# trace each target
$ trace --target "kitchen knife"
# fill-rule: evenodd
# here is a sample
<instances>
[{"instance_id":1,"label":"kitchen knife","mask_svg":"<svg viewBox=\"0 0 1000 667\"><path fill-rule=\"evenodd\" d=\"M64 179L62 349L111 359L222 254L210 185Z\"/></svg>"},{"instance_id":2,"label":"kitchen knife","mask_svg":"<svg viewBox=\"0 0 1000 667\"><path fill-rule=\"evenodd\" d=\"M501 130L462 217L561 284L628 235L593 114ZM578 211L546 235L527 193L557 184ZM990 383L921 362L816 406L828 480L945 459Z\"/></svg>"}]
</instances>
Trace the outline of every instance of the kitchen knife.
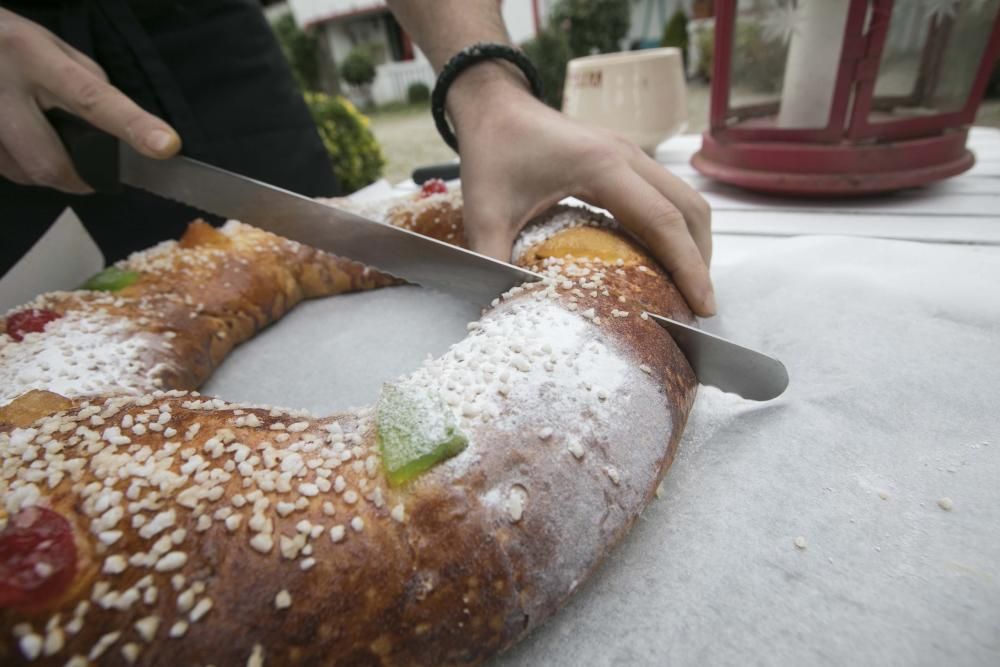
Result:
<instances>
[{"instance_id":1,"label":"kitchen knife","mask_svg":"<svg viewBox=\"0 0 1000 667\"><path fill-rule=\"evenodd\" d=\"M645 313L668 331L683 353L697 376L699 383L714 386L724 391L737 394L744 398L757 401L767 401L781 395L788 386L789 378L785 366L778 360L715 335L699 329L653 313Z\"/></svg>"},{"instance_id":2,"label":"kitchen knife","mask_svg":"<svg viewBox=\"0 0 1000 667\"><path fill-rule=\"evenodd\" d=\"M423 286L434 288L484 305L515 285L542 279L538 274L403 229L379 223L274 186L183 156L160 160L143 157L127 145L63 112L47 113L67 147L80 176L97 191L114 192L126 184L222 217L240 220L276 234L366 264ZM788 382L787 372L779 361L716 336L653 313L647 313L670 333L688 360L701 383L713 385L752 400L768 400L782 394Z\"/></svg>"},{"instance_id":3,"label":"kitchen knife","mask_svg":"<svg viewBox=\"0 0 1000 667\"><path fill-rule=\"evenodd\" d=\"M373 221L358 215L265 183L183 156L162 160L147 158L124 143L66 114L49 112L49 116L67 147L80 176L97 191L108 192L118 191L123 183L225 218L240 220L283 237L357 261L411 282L448 293L485 305L514 286L542 279L538 274L404 229Z\"/></svg>"},{"instance_id":4,"label":"kitchen knife","mask_svg":"<svg viewBox=\"0 0 1000 667\"><path fill-rule=\"evenodd\" d=\"M415 184L422 185L428 180L437 179L448 181L456 179L460 177L460 164L457 162L449 162L418 167L412 172L411 177Z\"/></svg>"},{"instance_id":5,"label":"kitchen knife","mask_svg":"<svg viewBox=\"0 0 1000 667\"><path fill-rule=\"evenodd\" d=\"M353 214L189 158L177 157L166 160L147 159L121 144L121 181L198 208L254 225L285 237L356 260L426 287L432 287L484 305L515 285L540 279L537 274L399 228L371 221ZM650 313L671 335L681 348L702 384L709 384L753 400L769 400L781 394L788 383L787 372L779 361L693 327Z\"/></svg>"}]
</instances>

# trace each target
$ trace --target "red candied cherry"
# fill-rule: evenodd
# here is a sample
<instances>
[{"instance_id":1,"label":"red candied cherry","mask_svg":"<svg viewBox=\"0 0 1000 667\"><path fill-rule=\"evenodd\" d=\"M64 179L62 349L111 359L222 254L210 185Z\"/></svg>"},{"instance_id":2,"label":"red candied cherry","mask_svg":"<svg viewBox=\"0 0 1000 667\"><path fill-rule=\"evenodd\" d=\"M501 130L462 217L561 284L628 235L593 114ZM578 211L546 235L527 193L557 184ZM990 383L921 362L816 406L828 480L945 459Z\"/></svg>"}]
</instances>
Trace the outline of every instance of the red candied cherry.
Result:
<instances>
[{"instance_id":1,"label":"red candied cherry","mask_svg":"<svg viewBox=\"0 0 1000 667\"><path fill-rule=\"evenodd\" d=\"M442 179L428 179L422 186L421 189L420 198L426 198L434 194L444 194L448 192L448 187Z\"/></svg>"},{"instance_id":2,"label":"red candied cherry","mask_svg":"<svg viewBox=\"0 0 1000 667\"><path fill-rule=\"evenodd\" d=\"M43 331L48 323L62 316L58 313L44 309L28 309L22 311L18 311L7 317L6 324L6 333L16 341L22 341L24 336L29 333L39 333Z\"/></svg>"},{"instance_id":3,"label":"red candied cherry","mask_svg":"<svg viewBox=\"0 0 1000 667\"><path fill-rule=\"evenodd\" d=\"M40 507L28 507L9 518L7 524L0 533L0 610L11 607L39 607L65 593L76 573L77 553L72 526L65 517L55 511Z\"/></svg>"}]
</instances>

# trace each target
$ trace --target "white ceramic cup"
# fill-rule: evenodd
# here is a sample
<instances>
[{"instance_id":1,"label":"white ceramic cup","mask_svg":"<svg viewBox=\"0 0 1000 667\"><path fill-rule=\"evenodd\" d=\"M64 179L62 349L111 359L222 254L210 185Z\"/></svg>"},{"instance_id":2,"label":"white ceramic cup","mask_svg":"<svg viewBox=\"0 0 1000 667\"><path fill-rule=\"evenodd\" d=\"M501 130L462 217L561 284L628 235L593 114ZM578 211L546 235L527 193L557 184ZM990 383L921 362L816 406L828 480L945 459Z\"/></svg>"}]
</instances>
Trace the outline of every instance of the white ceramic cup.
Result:
<instances>
[{"instance_id":1,"label":"white ceramic cup","mask_svg":"<svg viewBox=\"0 0 1000 667\"><path fill-rule=\"evenodd\" d=\"M681 51L675 47L595 55L573 59L568 63L562 110L569 116L587 124L612 130L626 137L651 155L660 143L684 130L687 124L686 86Z\"/></svg>"}]
</instances>

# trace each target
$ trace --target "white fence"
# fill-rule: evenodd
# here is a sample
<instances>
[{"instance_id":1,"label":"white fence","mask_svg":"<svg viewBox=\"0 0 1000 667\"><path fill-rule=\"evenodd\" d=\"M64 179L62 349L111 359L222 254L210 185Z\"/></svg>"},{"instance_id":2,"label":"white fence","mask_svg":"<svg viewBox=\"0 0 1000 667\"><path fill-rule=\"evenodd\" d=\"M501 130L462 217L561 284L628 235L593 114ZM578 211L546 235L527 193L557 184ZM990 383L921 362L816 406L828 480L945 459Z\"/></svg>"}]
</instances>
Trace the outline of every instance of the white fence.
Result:
<instances>
[{"instance_id":1,"label":"white fence","mask_svg":"<svg viewBox=\"0 0 1000 667\"><path fill-rule=\"evenodd\" d=\"M423 83L432 89L435 82L435 77L433 69L427 60L418 60L388 63L376 67L376 77L372 86L372 97L375 105L382 105L387 103L406 100L409 86L418 82Z\"/></svg>"}]
</instances>

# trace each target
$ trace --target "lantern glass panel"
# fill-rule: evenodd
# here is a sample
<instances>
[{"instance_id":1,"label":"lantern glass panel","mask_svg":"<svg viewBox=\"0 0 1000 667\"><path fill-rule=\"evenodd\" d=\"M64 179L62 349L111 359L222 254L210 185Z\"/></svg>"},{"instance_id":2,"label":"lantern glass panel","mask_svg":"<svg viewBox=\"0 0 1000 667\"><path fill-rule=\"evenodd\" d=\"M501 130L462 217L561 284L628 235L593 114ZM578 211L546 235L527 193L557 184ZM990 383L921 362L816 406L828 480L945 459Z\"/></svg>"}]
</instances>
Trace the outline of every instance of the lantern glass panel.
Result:
<instances>
[{"instance_id":1,"label":"lantern glass panel","mask_svg":"<svg viewBox=\"0 0 1000 667\"><path fill-rule=\"evenodd\" d=\"M740 0L738 4L733 33L729 104L730 122L742 122L756 118L771 116L775 113L779 105L788 50L788 43L779 20L786 16L780 3L775 0Z\"/></svg>"},{"instance_id":2,"label":"lantern glass panel","mask_svg":"<svg viewBox=\"0 0 1000 667\"><path fill-rule=\"evenodd\" d=\"M843 39L850 0L738 0L733 34L728 123L747 127L808 128L823 128L828 125L843 43Z\"/></svg>"},{"instance_id":3,"label":"lantern glass panel","mask_svg":"<svg viewBox=\"0 0 1000 667\"><path fill-rule=\"evenodd\" d=\"M873 123L893 121L908 117L935 115L963 110L966 105L997 14L1000 10L1000 0L925 0L921 2L895 2L880 64L869 121Z\"/></svg>"}]
</instances>

